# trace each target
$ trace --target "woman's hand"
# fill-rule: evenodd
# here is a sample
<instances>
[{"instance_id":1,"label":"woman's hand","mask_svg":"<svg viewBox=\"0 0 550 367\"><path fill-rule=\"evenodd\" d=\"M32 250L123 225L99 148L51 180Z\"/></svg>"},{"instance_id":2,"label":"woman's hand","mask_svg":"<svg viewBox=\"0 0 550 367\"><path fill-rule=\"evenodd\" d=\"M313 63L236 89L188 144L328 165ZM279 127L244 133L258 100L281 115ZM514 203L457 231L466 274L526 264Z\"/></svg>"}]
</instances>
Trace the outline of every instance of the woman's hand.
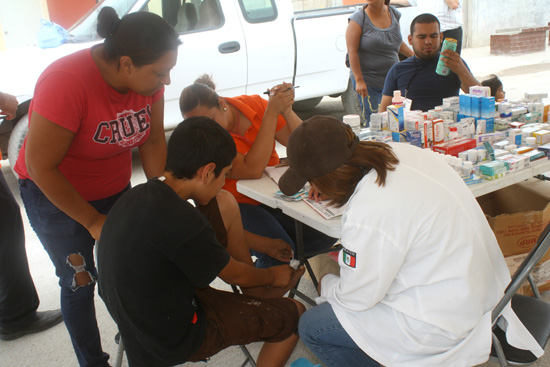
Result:
<instances>
[{"instance_id":1,"label":"woman's hand","mask_svg":"<svg viewBox=\"0 0 550 367\"><path fill-rule=\"evenodd\" d=\"M18 104L18 102L15 96L5 93L0 92L0 114L2 114L6 115L6 120L10 120L14 118L17 110Z\"/></svg>"},{"instance_id":2,"label":"woman's hand","mask_svg":"<svg viewBox=\"0 0 550 367\"><path fill-rule=\"evenodd\" d=\"M270 91L270 95L267 109L271 109L278 114L288 113L294 103L294 89L292 88L292 84L283 82L283 83L274 87Z\"/></svg>"},{"instance_id":3,"label":"woman's hand","mask_svg":"<svg viewBox=\"0 0 550 367\"><path fill-rule=\"evenodd\" d=\"M315 187L311 187L308 194L308 198L311 200L315 200L317 202L324 200L322 198L321 200L322 193L319 192Z\"/></svg>"},{"instance_id":4,"label":"woman's hand","mask_svg":"<svg viewBox=\"0 0 550 367\"><path fill-rule=\"evenodd\" d=\"M356 92L363 97L367 97L368 96L368 92L366 83L363 81L356 81Z\"/></svg>"},{"instance_id":5,"label":"woman's hand","mask_svg":"<svg viewBox=\"0 0 550 367\"><path fill-rule=\"evenodd\" d=\"M106 215L100 214L98 213L96 220L87 228L92 237L97 241L99 241L102 228L104 224L106 219Z\"/></svg>"}]
</instances>

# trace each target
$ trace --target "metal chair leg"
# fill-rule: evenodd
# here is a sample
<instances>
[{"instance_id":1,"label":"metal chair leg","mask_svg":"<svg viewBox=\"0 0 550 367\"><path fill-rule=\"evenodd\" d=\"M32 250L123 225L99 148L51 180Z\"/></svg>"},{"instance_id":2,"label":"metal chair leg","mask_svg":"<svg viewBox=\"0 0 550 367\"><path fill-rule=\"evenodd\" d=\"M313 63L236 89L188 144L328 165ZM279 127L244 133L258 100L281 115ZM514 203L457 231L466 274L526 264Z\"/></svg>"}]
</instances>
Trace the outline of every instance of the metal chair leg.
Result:
<instances>
[{"instance_id":1,"label":"metal chair leg","mask_svg":"<svg viewBox=\"0 0 550 367\"><path fill-rule=\"evenodd\" d=\"M118 349L116 358L115 363L115 367L121 367L122 365L123 358L124 354L124 346L123 341L121 335L119 338Z\"/></svg>"}]
</instances>

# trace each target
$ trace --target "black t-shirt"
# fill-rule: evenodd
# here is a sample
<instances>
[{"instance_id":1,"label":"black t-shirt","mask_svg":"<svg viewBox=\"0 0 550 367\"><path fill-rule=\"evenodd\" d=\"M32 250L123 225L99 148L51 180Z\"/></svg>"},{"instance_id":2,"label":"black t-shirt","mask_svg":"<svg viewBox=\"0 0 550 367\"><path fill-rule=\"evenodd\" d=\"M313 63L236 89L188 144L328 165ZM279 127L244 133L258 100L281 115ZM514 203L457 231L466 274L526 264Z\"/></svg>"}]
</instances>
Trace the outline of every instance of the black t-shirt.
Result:
<instances>
[{"instance_id":1,"label":"black t-shirt","mask_svg":"<svg viewBox=\"0 0 550 367\"><path fill-rule=\"evenodd\" d=\"M103 228L98 248L99 291L111 315L116 322L122 335L131 366L169 366L185 362L201 345L206 333L205 319L200 305L194 296L194 288L203 288L210 284L227 264L230 258L224 247L217 242L214 232L206 219L189 203L181 198L168 186L157 179L152 179L124 194L111 209ZM194 324L195 313L198 319Z\"/></svg>"}]
</instances>

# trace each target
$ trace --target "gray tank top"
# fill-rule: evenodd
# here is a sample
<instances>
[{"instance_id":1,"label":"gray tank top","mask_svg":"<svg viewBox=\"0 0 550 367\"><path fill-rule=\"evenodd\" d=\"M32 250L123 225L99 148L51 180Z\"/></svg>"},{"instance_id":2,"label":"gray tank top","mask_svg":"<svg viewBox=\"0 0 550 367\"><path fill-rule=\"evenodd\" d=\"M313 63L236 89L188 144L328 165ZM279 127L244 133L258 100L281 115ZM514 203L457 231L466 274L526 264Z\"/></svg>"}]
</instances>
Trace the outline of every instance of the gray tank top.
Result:
<instances>
[{"instance_id":1,"label":"gray tank top","mask_svg":"<svg viewBox=\"0 0 550 367\"><path fill-rule=\"evenodd\" d=\"M391 66L399 61L398 52L402 42L402 38L399 23L401 14L391 6L389 6L392 22L390 27L383 29L375 27L363 8L359 9L350 16L349 20L355 22L361 26L363 30L358 51L363 77L367 85L382 88L384 84L385 77Z\"/></svg>"}]
</instances>

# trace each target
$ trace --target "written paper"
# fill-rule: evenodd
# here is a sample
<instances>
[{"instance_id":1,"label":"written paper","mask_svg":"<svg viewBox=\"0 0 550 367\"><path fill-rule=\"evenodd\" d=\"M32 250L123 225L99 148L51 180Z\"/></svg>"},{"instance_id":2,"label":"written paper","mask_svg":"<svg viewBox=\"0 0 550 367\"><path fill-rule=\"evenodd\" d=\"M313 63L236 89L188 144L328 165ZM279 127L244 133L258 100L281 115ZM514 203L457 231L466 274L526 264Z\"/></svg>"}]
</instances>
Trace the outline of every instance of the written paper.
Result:
<instances>
[{"instance_id":1,"label":"written paper","mask_svg":"<svg viewBox=\"0 0 550 367\"><path fill-rule=\"evenodd\" d=\"M328 205L328 202L324 201L316 202L315 200L311 200L307 198L304 198L304 202L310 206L324 218L329 219L340 216L342 215L346 208L346 205L339 208L332 206Z\"/></svg>"}]
</instances>

